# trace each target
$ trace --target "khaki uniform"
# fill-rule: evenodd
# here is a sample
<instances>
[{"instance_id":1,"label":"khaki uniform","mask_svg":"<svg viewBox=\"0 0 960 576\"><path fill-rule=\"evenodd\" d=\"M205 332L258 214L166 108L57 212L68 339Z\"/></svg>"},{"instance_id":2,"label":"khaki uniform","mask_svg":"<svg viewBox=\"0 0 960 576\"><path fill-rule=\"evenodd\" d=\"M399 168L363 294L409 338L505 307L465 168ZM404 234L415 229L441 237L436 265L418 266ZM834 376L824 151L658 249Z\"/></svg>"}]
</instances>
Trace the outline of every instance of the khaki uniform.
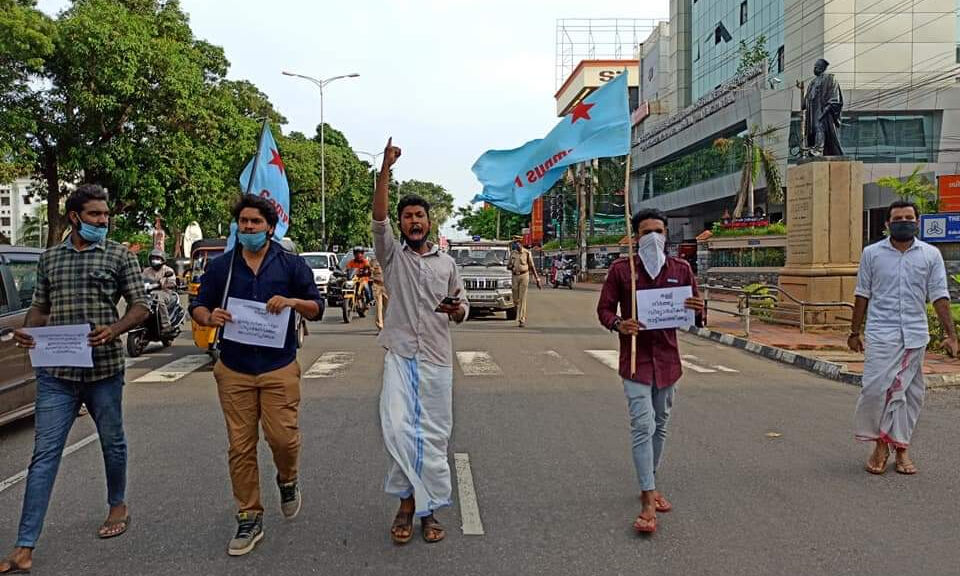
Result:
<instances>
[{"instance_id":1,"label":"khaki uniform","mask_svg":"<svg viewBox=\"0 0 960 576\"><path fill-rule=\"evenodd\" d=\"M512 271L512 293L513 299L517 308L517 319L520 326L524 325L526 321L527 301L527 294L531 272L536 275L535 266L531 252L522 246L518 251L511 251L507 268Z\"/></svg>"}]
</instances>

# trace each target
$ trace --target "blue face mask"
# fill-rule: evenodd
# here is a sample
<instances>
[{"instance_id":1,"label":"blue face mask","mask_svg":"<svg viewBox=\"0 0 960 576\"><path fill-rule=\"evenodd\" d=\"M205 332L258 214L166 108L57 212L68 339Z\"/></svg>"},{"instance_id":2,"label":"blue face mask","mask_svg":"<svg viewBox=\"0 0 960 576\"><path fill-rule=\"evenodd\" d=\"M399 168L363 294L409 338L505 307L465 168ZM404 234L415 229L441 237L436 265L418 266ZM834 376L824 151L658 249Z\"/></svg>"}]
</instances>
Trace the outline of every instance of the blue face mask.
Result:
<instances>
[{"instance_id":1,"label":"blue face mask","mask_svg":"<svg viewBox=\"0 0 960 576\"><path fill-rule=\"evenodd\" d=\"M101 227L92 225L80 220L80 224L78 232L81 237L86 241L94 244L102 242L106 237L109 229L105 226Z\"/></svg>"},{"instance_id":2,"label":"blue face mask","mask_svg":"<svg viewBox=\"0 0 960 576\"><path fill-rule=\"evenodd\" d=\"M264 246L267 241L267 232L265 231L254 233L238 233L238 240L243 247L252 252L257 252Z\"/></svg>"}]
</instances>

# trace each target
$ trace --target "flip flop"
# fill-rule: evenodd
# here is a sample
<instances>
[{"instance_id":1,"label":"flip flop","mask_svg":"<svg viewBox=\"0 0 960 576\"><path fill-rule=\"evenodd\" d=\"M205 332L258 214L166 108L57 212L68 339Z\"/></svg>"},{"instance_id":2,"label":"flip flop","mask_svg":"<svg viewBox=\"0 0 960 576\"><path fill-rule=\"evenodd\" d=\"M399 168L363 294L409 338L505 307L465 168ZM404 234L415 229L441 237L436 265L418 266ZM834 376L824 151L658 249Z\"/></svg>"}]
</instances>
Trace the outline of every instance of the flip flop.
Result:
<instances>
[{"instance_id":1,"label":"flip flop","mask_svg":"<svg viewBox=\"0 0 960 576\"><path fill-rule=\"evenodd\" d=\"M123 535L128 529L131 521L131 517L128 513L123 519L115 520L106 520L98 530L97 535L99 539L108 539L117 537ZM108 530L121 525L124 527L119 532L103 534L103 530Z\"/></svg>"},{"instance_id":2,"label":"flip flop","mask_svg":"<svg viewBox=\"0 0 960 576\"><path fill-rule=\"evenodd\" d=\"M640 514L633 524L633 527L636 532L640 534L653 534L657 528L657 518L655 517L651 519L644 518Z\"/></svg>"},{"instance_id":3,"label":"flip flop","mask_svg":"<svg viewBox=\"0 0 960 576\"><path fill-rule=\"evenodd\" d=\"M6 570L0 571L0 575L26 574L30 574L32 568L24 568L20 566L17 562L9 558L7 558L2 561L5 562L9 565Z\"/></svg>"},{"instance_id":4,"label":"flip flop","mask_svg":"<svg viewBox=\"0 0 960 576\"><path fill-rule=\"evenodd\" d=\"M887 463L889 458L890 452L888 447L885 456L881 465L876 467L872 466L871 463L873 459L872 454L866 465L865 463L864 469L868 472L875 475L881 475L885 473L887 468Z\"/></svg>"},{"instance_id":5,"label":"flip flop","mask_svg":"<svg viewBox=\"0 0 960 576\"><path fill-rule=\"evenodd\" d=\"M406 544L413 538L413 519L414 513L413 511L407 512L399 511L396 516L390 531L392 541L398 545ZM408 534L404 537L397 536L397 529L406 527Z\"/></svg>"},{"instance_id":6,"label":"flip flop","mask_svg":"<svg viewBox=\"0 0 960 576\"><path fill-rule=\"evenodd\" d=\"M661 513L666 513L672 511L672 504L665 498L660 496L655 499L655 508L656 512Z\"/></svg>"},{"instance_id":7,"label":"flip flop","mask_svg":"<svg viewBox=\"0 0 960 576\"><path fill-rule=\"evenodd\" d=\"M431 515L421 519L422 536L425 542L430 543L436 543L442 541L446 536L445 528ZM436 536L429 538L427 534L431 530Z\"/></svg>"},{"instance_id":8,"label":"flip flop","mask_svg":"<svg viewBox=\"0 0 960 576\"><path fill-rule=\"evenodd\" d=\"M913 475L918 473L918 470L912 461L904 463L896 463L895 467L895 471L899 474L908 475Z\"/></svg>"}]
</instances>

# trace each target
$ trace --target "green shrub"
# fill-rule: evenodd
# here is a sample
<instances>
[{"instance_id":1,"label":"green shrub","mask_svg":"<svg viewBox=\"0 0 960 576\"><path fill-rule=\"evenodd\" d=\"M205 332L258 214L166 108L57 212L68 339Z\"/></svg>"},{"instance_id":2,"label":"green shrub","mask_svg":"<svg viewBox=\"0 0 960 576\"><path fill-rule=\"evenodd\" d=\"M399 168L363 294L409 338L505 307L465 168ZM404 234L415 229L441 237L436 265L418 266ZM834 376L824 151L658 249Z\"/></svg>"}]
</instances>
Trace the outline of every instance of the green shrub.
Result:
<instances>
[{"instance_id":1,"label":"green shrub","mask_svg":"<svg viewBox=\"0 0 960 576\"><path fill-rule=\"evenodd\" d=\"M741 228L726 228L720 223L715 223L711 230L714 236L721 237L756 236L779 235L785 235L787 232L786 224L781 221L766 226Z\"/></svg>"},{"instance_id":2,"label":"green shrub","mask_svg":"<svg viewBox=\"0 0 960 576\"><path fill-rule=\"evenodd\" d=\"M931 351L945 353L945 350L941 345L942 340L946 337L946 333L932 305L933 304L927 304L927 317L931 340L927 348ZM954 304L950 305L951 316L956 330L960 330L960 303Z\"/></svg>"}]
</instances>

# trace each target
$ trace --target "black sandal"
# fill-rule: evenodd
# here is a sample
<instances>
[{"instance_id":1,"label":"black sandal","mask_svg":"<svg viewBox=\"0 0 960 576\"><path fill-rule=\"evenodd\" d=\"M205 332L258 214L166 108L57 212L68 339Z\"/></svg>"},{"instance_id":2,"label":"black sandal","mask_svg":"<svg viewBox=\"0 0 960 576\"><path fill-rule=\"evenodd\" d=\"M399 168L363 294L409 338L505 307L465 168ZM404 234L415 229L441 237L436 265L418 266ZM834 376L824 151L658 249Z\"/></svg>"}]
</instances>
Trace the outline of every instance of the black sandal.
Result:
<instances>
[{"instance_id":1,"label":"black sandal","mask_svg":"<svg viewBox=\"0 0 960 576\"><path fill-rule=\"evenodd\" d=\"M446 534L445 529L432 514L429 516L423 517L421 520L422 535L425 542L430 543L436 543L442 541ZM428 531L432 531L434 535L432 538L428 536Z\"/></svg>"}]
</instances>

